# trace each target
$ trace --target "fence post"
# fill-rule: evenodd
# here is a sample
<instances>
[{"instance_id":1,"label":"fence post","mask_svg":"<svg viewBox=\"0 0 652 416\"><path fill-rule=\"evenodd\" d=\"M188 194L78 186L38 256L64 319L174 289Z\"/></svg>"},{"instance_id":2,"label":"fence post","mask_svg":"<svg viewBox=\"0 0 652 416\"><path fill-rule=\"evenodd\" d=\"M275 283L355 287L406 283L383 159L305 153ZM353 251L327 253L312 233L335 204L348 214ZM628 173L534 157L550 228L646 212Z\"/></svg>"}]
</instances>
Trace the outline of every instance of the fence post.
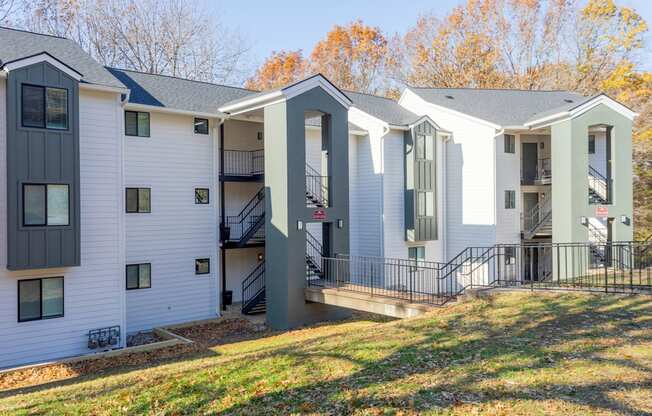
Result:
<instances>
[{"instance_id":1,"label":"fence post","mask_svg":"<svg viewBox=\"0 0 652 416\"><path fill-rule=\"evenodd\" d=\"M607 258L605 254L603 262L604 271L605 287L605 293L608 293L608 265ZM606 250L607 247L605 245L605 253L606 255Z\"/></svg>"},{"instance_id":2,"label":"fence post","mask_svg":"<svg viewBox=\"0 0 652 416\"><path fill-rule=\"evenodd\" d=\"M634 258L632 246L632 242L630 240L629 245L629 264L630 284L630 291L634 291L633 284L633 266Z\"/></svg>"}]
</instances>

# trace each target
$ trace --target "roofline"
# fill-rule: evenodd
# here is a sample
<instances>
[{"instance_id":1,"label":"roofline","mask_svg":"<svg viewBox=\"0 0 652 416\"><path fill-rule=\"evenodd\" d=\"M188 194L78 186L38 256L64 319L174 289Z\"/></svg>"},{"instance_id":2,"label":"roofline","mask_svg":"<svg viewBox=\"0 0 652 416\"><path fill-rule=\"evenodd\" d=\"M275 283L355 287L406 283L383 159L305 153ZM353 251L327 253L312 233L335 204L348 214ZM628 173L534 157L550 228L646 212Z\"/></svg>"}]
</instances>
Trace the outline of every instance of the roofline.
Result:
<instances>
[{"instance_id":1,"label":"roofline","mask_svg":"<svg viewBox=\"0 0 652 416\"><path fill-rule=\"evenodd\" d=\"M638 114L631 110L631 109L615 100L603 93L600 94L585 101L567 110L563 111L524 123L527 128L537 128L544 127L564 121L578 117L595 107L601 104L603 104L627 118L633 120Z\"/></svg>"},{"instance_id":2,"label":"roofline","mask_svg":"<svg viewBox=\"0 0 652 416\"><path fill-rule=\"evenodd\" d=\"M501 126L490 121L478 118L465 113L432 103L428 101L411 89L411 87L406 87L401 95L399 99L399 105L407 92L411 93L421 100L424 104L433 108L437 110L447 112L451 114L456 116L465 118L471 121L488 126L497 130L501 130Z\"/></svg>"},{"instance_id":3,"label":"roofline","mask_svg":"<svg viewBox=\"0 0 652 416\"><path fill-rule=\"evenodd\" d=\"M84 75L75 69L55 57L46 51L43 51L38 53L23 57L10 61L2 63L2 68L7 72L45 61L60 70L64 72L76 81L80 81Z\"/></svg>"},{"instance_id":4,"label":"roofline","mask_svg":"<svg viewBox=\"0 0 652 416\"><path fill-rule=\"evenodd\" d=\"M117 87L100 84L84 83L83 82L79 84L80 89L92 91L109 92L123 94L130 94L130 89L123 87Z\"/></svg>"},{"instance_id":5,"label":"roofline","mask_svg":"<svg viewBox=\"0 0 652 416\"><path fill-rule=\"evenodd\" d=\"M235 115L255 110L276 103L283 102L309 90L319 86L328 93L347 109L352 105L351 99L331 82L321 74L317 74L277 90L259 94L254 97L249 98L245 97L235 101L230 104L228 103L219 108L218 111Z\"/></svg>"},{"instance_id":6,"label":"roofline","mask_svg":"<svg viewBox=\"0 0 652 416\"><path fill-rule=\"evenodd\" d=\"M67 40L71 40L69 39L61 36L43 33L37 32L21 29L4 26L0 25L0 29L7 30L24 33L42 36L50 37L58 39Z\"/></svg>"},{"instance_id":7,"label":"roofline","mask_svg":"<svg viewBox=\"0 0 652 416\"><path fill-rule=\"evenodd\" d=\"M199 111L183 110L166 107L154 106L142 104L132 103L126 103L124 107L129 110L135 110L147 112L159 112L163 113L184 115L197 116L209 118L217 118L224 119L228 118L228 115L220 112L212 113L201 112Z\"/></svg>"}]
</instances>

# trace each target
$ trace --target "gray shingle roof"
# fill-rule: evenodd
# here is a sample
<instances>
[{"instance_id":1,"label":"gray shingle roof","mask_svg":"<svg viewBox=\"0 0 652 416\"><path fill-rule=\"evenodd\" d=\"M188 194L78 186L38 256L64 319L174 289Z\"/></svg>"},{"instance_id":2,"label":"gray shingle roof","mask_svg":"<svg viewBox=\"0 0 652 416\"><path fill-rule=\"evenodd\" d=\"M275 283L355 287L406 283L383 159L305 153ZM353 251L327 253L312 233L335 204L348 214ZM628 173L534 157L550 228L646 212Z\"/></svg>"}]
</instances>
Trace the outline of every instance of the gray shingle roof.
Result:
<instances>
[{"instance_id":1,"label":"gray shingle roof","mask_svg":"<svg viewBox=\"0 0 652 416\"><path fill-rule=\"evenodd\" d=\"M254 91L233 87L167 76L150 74L113 68L106 68L130 90L130 103L205 113L216 113L219 107L228 102L254 94Z\"/></svg>"},{"instance_id":2,"label":"gray shingle roof","mask_svg":"<svg viewBox=\"0 0 652 416\"><path fill-rule=\"evenodd\" d=\"M520 126L534 117L539 118L541 114L546 114L552 111L558 112L566 108L572 108L588 99L580 94L564 91L507 90L494 89L434 88L419 88L409 87L412 91L428 102L460 112L502 126Z\"/></svg>"},{"instance_id":3,"label":"gray shingle roof","mask_svg":"<svg viewBox=\"0 0 652 416\"><path fill-rule=\"evenodd\" d=\"M353 101L353 106L371 115L392 125L396 125L403 126L412 124L421 117L400 106L397 101L387 98L373 95L358 93L350 91L346 91L347 96Z\"/></svg>"},{"instance_id":4,"label":"gray shingle roof","mask_svg":"<svg viewBox=\"0 0 652 416\"><path fill-rule=\"evenodd\" d=\"M101 65L90 56L74 41L64 38L0 27L0 59L3 63L7 63L46 52L52 56L83 75L82 81L88 83L121 88L125 87Z\"/></svg>"}]
</instances>

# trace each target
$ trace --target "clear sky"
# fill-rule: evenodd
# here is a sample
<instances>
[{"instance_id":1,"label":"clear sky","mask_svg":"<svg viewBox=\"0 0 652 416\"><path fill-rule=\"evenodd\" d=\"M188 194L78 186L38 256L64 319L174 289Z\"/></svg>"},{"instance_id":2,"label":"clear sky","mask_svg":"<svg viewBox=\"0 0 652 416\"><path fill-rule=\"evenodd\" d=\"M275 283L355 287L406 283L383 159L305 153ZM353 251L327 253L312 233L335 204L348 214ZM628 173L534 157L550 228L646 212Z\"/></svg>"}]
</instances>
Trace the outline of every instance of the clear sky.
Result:
<instances>
[{"instance_id":1,"label":"clear sky","mask_svg":"<svg viewBox=\"0 0 652 416\"><path fill-rule=\"evenodd\" d=\"M439 16L445 16L461 0L332 0L324 2L314 2L303 0L257 0L239 1L209 0L208 5L230 29L237 29L249 42L253 50L253 57L258 64L273 51L283 49L288 50L303 49L308 55L316 42L320 39L336 24L344 24L360 17L367 24L381 27L386 34L403 33L414 24L419 14L433 12ZM616 0L617 4L626 5L635 9L652 25L652 0ZM652 59L648 58L645 66L652 70ZM647 37L652 41L652 36Z\"/></svg>"}]
</instances>

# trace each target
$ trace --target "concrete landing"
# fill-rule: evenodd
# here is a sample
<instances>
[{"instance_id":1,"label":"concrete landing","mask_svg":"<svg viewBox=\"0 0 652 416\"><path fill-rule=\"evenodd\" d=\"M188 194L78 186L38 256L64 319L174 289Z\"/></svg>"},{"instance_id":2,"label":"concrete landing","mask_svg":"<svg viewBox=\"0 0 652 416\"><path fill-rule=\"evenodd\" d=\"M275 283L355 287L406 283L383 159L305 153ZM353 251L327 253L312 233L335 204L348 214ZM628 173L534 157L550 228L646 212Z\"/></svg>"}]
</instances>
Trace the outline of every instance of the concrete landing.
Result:
<instances>
[{"instance_id":1,"label":"concrete landing","mask_svg":"<svg viewBox=\"0 0 652 416\"><path fill-rule=\"evenodd\" d=\"M305 289L305 297L308 301L325 304L398 318L405 318L418 316L430 311L437 309L437 307L430 305L410 303L406 301L399 300L381 296L373 296L366 294L347 291L330 288L309 287Z\"/></svg>"}]
</instances>

